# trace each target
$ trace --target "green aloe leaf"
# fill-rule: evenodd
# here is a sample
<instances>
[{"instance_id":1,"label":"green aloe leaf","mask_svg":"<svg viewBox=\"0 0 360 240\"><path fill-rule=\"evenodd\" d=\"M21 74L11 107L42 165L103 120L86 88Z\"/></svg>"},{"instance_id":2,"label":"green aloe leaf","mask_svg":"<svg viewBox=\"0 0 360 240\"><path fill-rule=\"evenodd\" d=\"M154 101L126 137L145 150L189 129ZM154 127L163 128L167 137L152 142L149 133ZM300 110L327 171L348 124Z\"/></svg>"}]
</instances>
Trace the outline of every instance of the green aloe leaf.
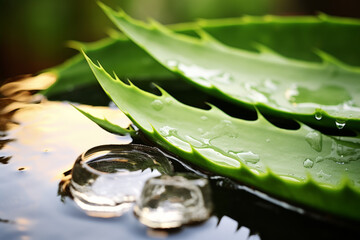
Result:
<instances>
[{"instance_id":1,"label":"green aloe leaf","mask_svg":"<svg viewBox=\"0 0 360 240\"><path fill-rule=\"evenodd\" d=\"M196 23L175 24L169 27L176 32L192 36L196 35L195 31L200 26L215 38L227 45L250 51L257 52L254 43L260 43L287 57L298 59L314 61L320 61L319 57L314 53L313 49L321 49L349 64L360 65L360 48L356 47L360 41L360 22L349 19L337 18L320 15L316 17L277 17L273 16L257 17L248 16L232 19L200 20ZM177 78L158 63L142 50L124 36L117 34L112 37L92 43L76 43L71 45L77 49L83 49L89 57L101 61L104 68L110 72L114 72L123 79L129 78L136 83L154 81L165 83L161 80L172 80ZM41 92L46 96L51 97L78 88L96 84L96 81L81 53L64 63L51 69L46 70L56 74L56 82L49 88ZM165 87L172 87L169 83ZM119 54L123 57L118 58Z\"/></svg>"},{"instance_id":2,"label":"green aloe leaf","mask_svg":"<svg viewBox=\"0 0 360 240\"><path fill-rule=\"evenodd\" d=\"M139 48L134 44L125 38L119 38L115 39L109 38L93 44L83 44L77 43L75 47L84 51L94 59L101 59L104 65L108 71L114 71L125 79L128 78L141 81L149 80L155 78L159 80L174 78L176 77L174 75L144 53L144 51ZM50 97L58 95L64 92L71 91L75 88L79 88L92 85L97 84L96 80L94 77L82 55L80 53L63 64L48 71L55 73L57 79L55 83L41 93L44 95ZM119 58L120 55L124 57Z\"/></svg>"},{"instance_id":3,"label":"green aloe leaf","mask_svg":"<svg viewBox=\"0 0 360 240\"><path fill-rule=\"evenodd\" d=\"M289 16L285 17L273 16L265 16L261 17L249 16L245 16L241 18L209 20L201 20L197 22L204 30L219 41L230 46L254 52L259 51L253 43L258 43L264 45L282 55L290 58L308 61L316 61L320 63L321 59L313 50L320 49L325 52L350 65L360 66L360 48L357 43L360 42L360 21L356 19L351 19L328 16L324 14L316 16Z\"/></svg>"},{"instance_id":4,"label":"green aloe leaf","mask_svg":"<svg viewBox=\"0 0 360 240\"><path fill-rule=\"evenodd\" d=\"M111 133L117 134L123 136L128 135L128 134L134 137L136 136L136 131L130 127L128 128L123 128L118 125L112 123L107 120L106 118L102 119L96 117L87 112L84 111L74 106L75 110L76 109L85 116L91 120L99 126L105 130Z\"/></svg>"},{"instance_id":5,"label":"green aloe leaf","mask_svg":"<svg viewBox=\"0 0 360 240\"><path fill-rule=\"evenodd\" d=\"M131 39L163 65L172 71L178 73L200 88L209 93L241 105L250 107L254 105L262 111L288 118L292 118L300 120L308 125L342 129L344 128L360 132L360 68L352 67L340 62L322 51L318 50L318 55L323 59L323 63L307 62L289 59L279 55L262 45L257 45L261 53L254 53L229 47L215 40L204 32L200 31L201 39L174 33L157 23L153 23L149 25L133 20L123 12L117 13L107 7L103 6L104 10L116 25Z\"/></svg>"},{"instance_id":6,"label":"green aloe leaf","mask_svg":"<svg viewBox=\"0 0 360 240\"><path fill-rule=\"evenodd\" d=\"M152 58L145 52L135 44L129 40L126 36L116 33L112 37L103 39L96 42L90 43L71 42L70 46L80 51L84 51L87 55L93 59L101 60L104 67L107 71L115 72L119 76L125 79L130 78L134 81L144 84L149 83L154 80L158 82L165 82L162 84L171 87L170 83L166 85L166 82L179 78L173 74ZM44 71L54 73L57 79L54 84L40 93L46 96L51 97L74 90L74 89L97 84L97 82L82 54L80 53L58 66ZM194 36L196 27L194 23L184 23L168 26L175 31ZM119 58L120 54L123 58Z\"/></svg>"},{"instance_id":7,"label":"green aloe leaf","mask_svg":"<svg viewBox=\"0 0 360 240\"><path fill-rule=\"evenodd\" d=\"M209 110L203 110L181 104L160 88L162 96L157 96L139 89L132 84L127 85L118 79L114 79L101 67L96 66L90 59L86 57L93 72L103 88L116 104L147 137L160 145L167 150L204 169L235 179L282 198L329 212L360 220L359 202L360 198L360 143L358 138L342 137L329 137L304 125L299 130L287 130L278 128L268 122L259 113L259 118L255 121L247 121L230 117L220 110L214 107Z\"/></svg>"}]
</instances>

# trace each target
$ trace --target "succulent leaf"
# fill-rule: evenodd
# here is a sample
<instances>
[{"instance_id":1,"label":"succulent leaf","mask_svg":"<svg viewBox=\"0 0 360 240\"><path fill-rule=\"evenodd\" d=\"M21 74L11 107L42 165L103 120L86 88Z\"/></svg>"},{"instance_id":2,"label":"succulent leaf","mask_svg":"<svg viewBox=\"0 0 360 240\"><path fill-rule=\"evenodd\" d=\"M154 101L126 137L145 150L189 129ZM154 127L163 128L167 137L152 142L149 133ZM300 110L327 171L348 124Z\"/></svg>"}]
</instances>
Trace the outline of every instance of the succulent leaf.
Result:
<instances>
[{"instance_id":1,"label":"succulent leaf","mask_svg":"<svg viewBox=\"0 0 360 240\"><path fill-rule=\"evenodd\" d=\"M279 56L266 48L260 47L261 53L255 53L230 47L201 34L202 39L175 33L156 24L146 24L132 19L123 12L115 12L102 4L103 9L112 20L127 36L164 66L170 70L181 75L186 79L203 90L213 95L244 106L258 106L260 110L287 118L297 119L311 126L318 125L336 129L347 129L360 132L360 68L347 65L322 52L318 51L324 62L320 63L295 60ZM316 116L319 111L323 112L324 118L320 121Z\"/></svg>"},{"instance_id":2,"label":"succulent leaf","mask_svg":"<svg viewBox=\"0 0 360 240\"><path fill-rule=\"evenodd\" d=\"M247 121L230 117L219 109L213 106L208 110L203 110L185 105L179 102L161 88L161 96L154 95L137 88L134 84L127 85L117 78L113 79L103 68L95 65L87 56L86 58L94 74L103 88L116 104L146 136L167 150L202 168L215 173L232 178L284 199L343 216L360 220L359 208L360 194L360 143L358 138L346 137L329 137L304 125L299 130L287 130L278 128L268 122L259 113L259 118L255 121Z\"/></svg>"}]
</instances>

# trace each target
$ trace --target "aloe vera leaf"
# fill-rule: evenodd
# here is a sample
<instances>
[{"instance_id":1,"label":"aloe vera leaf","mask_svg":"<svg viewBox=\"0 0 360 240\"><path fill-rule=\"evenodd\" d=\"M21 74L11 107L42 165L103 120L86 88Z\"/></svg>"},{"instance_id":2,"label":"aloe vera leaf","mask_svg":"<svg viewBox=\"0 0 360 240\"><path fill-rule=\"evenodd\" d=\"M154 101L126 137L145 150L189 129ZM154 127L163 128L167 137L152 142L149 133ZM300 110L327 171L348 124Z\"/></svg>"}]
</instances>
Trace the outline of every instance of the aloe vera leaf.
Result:
<instances>
[{"instance_id":1,"label":"aloe vera leaf","mask_svg":"<svg viewBox=\"0 0 360 240\"><path fill-rule=\"evenodd\" d=\"M258 51L254 43L259 43L275 51L281 55L291 58L308 61L321 61L321 58L315 53L314 49L320 49L325 52L350 65L360 66L360 47L358 43L360 42L360 21L356 19L352 19L329 16L323 14L316 16L290 16L286 17L270 16L257 17L255 16L245 16L241 18L208 20L201 20L197 22L205 31L224 44L234 47L250 51Z\"/></svg>"},{"instance_id":2,"label":"aloe vera leaf","mask_svg":"<svg viewBox=\"0 0 360 240\"><path fill-rule=\"evenodd\" d=\"M143 84L149 83L154 80L161 82L165 85L171 87L171 84L165 83L169 80L177 79L177 77L158 63L124 35L117 33L113 37L105 38L96 42L88 43L84 43L72 41L70 46L80 51L84 51L89 56L94 59L100 60L107 71L115 72L119 76L125 79L130 78ZM56 82L48 88L40 92L44 95L50 97L58 95L64 92L72 91L75 88L80 88L86 86L97 84L96 79L89 68L87 63L80 52L62 64L44 71L56 74ZM196 35L194 29L196 28L194 23L180 23L168 26L175 31L192 36ZM122 55L122 58L117 57Z\"/></svg>"},{"instance_id":3,"label":"aloe vera leaf","mask_svg":"<svg viewBox=\"0 0 360 240\"><path fill-rule=\"evenodd\" d=\"M174 78L174 75L148 56L142 50L126 39L122 38L114 39L109 38L97 43L93 45L86 45L82 44L76 47L84 49L83 50L90 56L95 59L102 59L107 70L114 71L125 79L130 78L142 81L155 78L159 80L164 79ZM78 88L91 85L97 83L86 62L80 53L63 64L47 71L54 72L58 79L53 85L43 91L42 94L49 97ZM124 58L119 58L120 54Z\"/></svg>"},{"instance_id":4,"label":"aloe vera leaf","mask_svg":"<svg viewBox=\"0 0 360 240\"><path fill-rule=\"evenodd\" d=\"M282 198L336 214L360 220L359 202L360 198L360 143L358 138L342 137L330 137L322 134L304 125L298 130L287 130L278 128L268 122L259 113L259 118L255 121L247 121L230 117L220 110L214 107L209 110L202 110L182 104L161 89L162 95L157 96L139 89L132 84L127 85L118 79L114 79L101 67L96 66L90 59L86 57L93 72L106 93L110 96L115 103L147 137L169 151L204 169L235 179Z\"/></svg>"},{"instance_id":5,"label":"aloe vera leaf","mask_svg":"<svg viewBox=\"0 0 360 240\"><path fill-rule=\"evenodd\" d=\"M190 37L174 33L157 23L149 25L133 20L123 12L118 13L103 5L104 11L119 28L130 38L164 66L181 75L190 82L212 95L223 98L243 106L257 106L260 110L284 117L298 119L309 125L360 131L360 68L350 67L340 62L323 52L318 51L318 55L323 59L324 63L306 62L293 60L280 56L263 46L259 46L261 53L254 53L225 46L201 31L202 39ZM318 120L317 114L322 114L322 121Z\"/></svg>"},{"instance_id":6,"label":"aloe vera leaf","mask_svg":"<svg viewBox=\"0 0 360 240\"><path fill-rule=\"evenodd\" d=\"M316 61L321 60L312 50L321 49L352 65L360 65L360 48L357 43L360 42L360 25L358 21L321 15L317 17L276 17L272 16L258 17L247 16L240 18L230 19L200 20L197 24L193 23L178 24L169 26L174 31L188 35L195 36L195 30L200 26L214 37L222 42L231 46L257 52L254 43L259 43L267 46L284 56L297 59ZM100 60L107 71L113 71L120 77L124 79L129 78L136 82L150 80L162 81L176 79L174 75L167 71L133 43L121 35L117 34L112 38L108 38L92 43L81 43L71 44L77 49L82 49L93 59ZM95 84L96 80L87 65L82 55L78 54L64 63L46 71L54 72L57 76L56 82L49 88L41 92L46 96L51 97L81 87Z\"/></svg>"},{"instance_id":7,"label":"aloe vera leaf","mask_svg":"<svg viewBox=\"0 0 360 240\"><path fill-rule=\"evenodd\" d=\"M127 135L136 136L136 131L130 127L128 128L130 129L124 128L123 128L120 126L112 123L107 120L106 118L102 119L96 117L89 113L74 106L75 110L76 109L85 116L91 120L99 126L105 130L111 133L116 134L123 136Z\"/></svg>"}]
</instances>

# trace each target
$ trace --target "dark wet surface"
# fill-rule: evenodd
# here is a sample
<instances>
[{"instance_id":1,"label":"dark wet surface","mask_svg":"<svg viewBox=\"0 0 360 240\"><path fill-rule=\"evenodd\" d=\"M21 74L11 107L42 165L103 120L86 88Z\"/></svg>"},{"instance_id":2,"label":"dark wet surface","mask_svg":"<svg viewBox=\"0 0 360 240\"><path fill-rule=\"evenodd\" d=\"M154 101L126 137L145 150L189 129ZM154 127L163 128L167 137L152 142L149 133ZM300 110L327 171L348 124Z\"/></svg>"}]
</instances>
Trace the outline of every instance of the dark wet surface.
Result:
<instances>
[{"instance_id":1,"label":"dark wet surface","mask_svg":"<svg viewBox=\"0 0 360 240\"><path fill-rule=\"evenodd\" d=\"M62 189L62 183L78 156L83 152L97 145L112 144L127 144L132 140L128 137L116 136L105 132L79 113L68 102L54 102L33 98L26 94L19 95L24 101L13 101L9 98L3 98L2 112L0 118L1 125L0 146L0 239L19 239L23 240L34 239L150 239L154 238L187 239L301 239L309 238L334 239L360 239L359 223L349 221L307 210L303 213L303 209L280 203L247 187L236 184L226 179L213 177L211 181L215 211L212 217L203 224L184 227L176 231L165 232L149 229L141 224L131 211L120 217L107 219L90 217L85 214ZM82 105L81 108L99 117L106 116L109 120L125 127L129 123L121 112L105 107L93 107ZM190 167L177 160L170 158L177 172L192 171Z\"/></svg>"}]
</instances>

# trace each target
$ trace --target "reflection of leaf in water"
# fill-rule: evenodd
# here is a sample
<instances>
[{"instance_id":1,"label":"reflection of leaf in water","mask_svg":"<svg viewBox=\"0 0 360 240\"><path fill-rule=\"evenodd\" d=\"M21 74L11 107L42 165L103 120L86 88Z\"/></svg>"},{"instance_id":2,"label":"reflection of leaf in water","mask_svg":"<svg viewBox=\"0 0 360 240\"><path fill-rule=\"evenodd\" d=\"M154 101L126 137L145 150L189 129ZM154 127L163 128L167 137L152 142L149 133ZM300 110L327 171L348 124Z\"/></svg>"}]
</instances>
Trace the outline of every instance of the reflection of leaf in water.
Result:
<instances>
[{"instance_id":1,"label":"reflection of leaf in water","mask_svg":"<svg viewBox=\"0 0 360 240\"><path fill-rule=\"evenodd\" d=\"M115 80L102 68L95 65L88 59L90 65L95 75L102 86L116 104L133 122L149 138L171 152L204 169L233 178L275 195L320 209L346 216L359 219L358 203L360 199L359 180L360 161L358 152L359 144L354 138L339 138L335 140L314 130L303 125L300 129L291 131L278 128L270 124L260 114L257 121L246 121L230 117L218 109L214 107L207 111L187 106L179 102L161 89L162 95L158 96L150 94L137 88L133 85L127 85L119 80ZM334 147L335 141L337 145L346 146L346 151L354 160L344 164L339 164L332 159L326 159L330 155L339 160L340 156ZM308 159L314 163L310 168ZM320 157L326 160L316 162Z\"/></svg>"}]
</instances>

